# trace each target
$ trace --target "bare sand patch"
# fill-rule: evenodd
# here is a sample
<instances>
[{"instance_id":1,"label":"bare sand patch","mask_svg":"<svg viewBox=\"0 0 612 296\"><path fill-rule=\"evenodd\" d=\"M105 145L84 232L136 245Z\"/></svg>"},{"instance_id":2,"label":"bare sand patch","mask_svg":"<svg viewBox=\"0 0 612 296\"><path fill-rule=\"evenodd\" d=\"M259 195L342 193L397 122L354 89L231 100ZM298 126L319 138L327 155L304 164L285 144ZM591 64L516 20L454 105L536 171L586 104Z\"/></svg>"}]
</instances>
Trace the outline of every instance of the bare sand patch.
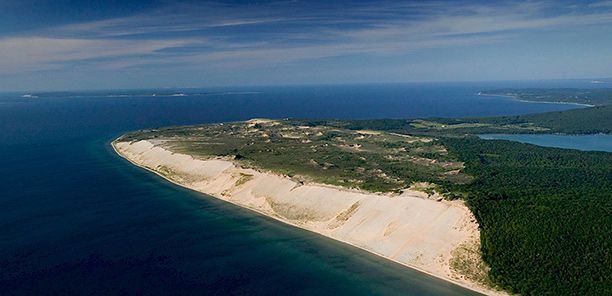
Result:
<instances>
[{"instance_id":1,"label":"bare sand patch","mask_svg":"<svg viewBox=\"0 0 612 296\"><path fill-rule=\"evenodd\" d=\"M300 184L287 177L238 166L229 159L214 158L205 160L197 159L185 154L175 153L148 141L126 142L117 141L112 144L118 153L135 164L157 173L177 184L253 210L281 221L358 247L397 262L486 294L497 294L486 287L475 278L482 277L482 271L470 271L474 268L485 268L478 261L480 257L478 253L479 233L478 226L472 214L462 201L436 201L425 198L422 192L406 190L400 195L394 196L357 191L319 184ZM457 272L468 273L463 276Z\"/></svg>"}]
</instances>

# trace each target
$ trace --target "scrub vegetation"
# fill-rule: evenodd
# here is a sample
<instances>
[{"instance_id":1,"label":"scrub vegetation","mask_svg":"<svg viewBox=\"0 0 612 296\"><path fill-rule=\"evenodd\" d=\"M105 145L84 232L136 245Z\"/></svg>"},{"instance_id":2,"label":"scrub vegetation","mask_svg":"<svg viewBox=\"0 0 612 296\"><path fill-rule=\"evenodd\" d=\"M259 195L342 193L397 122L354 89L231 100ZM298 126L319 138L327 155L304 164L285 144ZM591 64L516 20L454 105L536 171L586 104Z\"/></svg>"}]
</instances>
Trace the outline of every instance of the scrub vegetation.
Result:
<instances>
[{"instance_id":1,"label":"scrub vegetation","mask_svg":"<svg viewBox=\"0 0 612 296\"><path fill-rule=\"evenodd\" d=\"M447 119L439 118L403 120L397 119L365 120L259 120L222 124L168 128L136 132L124 136L125 140L154 139L172 146L173 150L200 157L222 156L231 157L243 165L256 167L287 175L302 181L312 181L377 192L398 192L406 188L416 188L429 193L437 192L450 199L464 198L475 215L481 228L481 252L490 269L487 276L476 272L471 276L481 282L490 282L510 291L528 295L612 295L612 153L549 148L507 141L478 139L474 134L487 133L568 133L572 134L611 133L612 121L611 90L526 90L501 90L489 92L535 101L556 101L586 103L600 106L559 112L503 117ZM461 259L452 262L455 269L471 269ZM463 258L476 252L466 249Z\"/></svg>"},{"instance_id":2,"label":"scrub vegetation","mask_svg":"<svg viewBox=\"0 0 612 296\"><path fill-rule=\"evenodd\" d=\"M464 165L448 154L447 149L437 140L421 136L412 136L365 130L356 131L328 126L301 125L301 121L252 120L248 122L241 122L185 127L175 127L133 133L125 136L124 140L155 139L163 141L175 151L202 158L221 156L231 157L243 165L260 168L302 180L365 190L372 192L399 192L417 182L426 182L443 185L462 184L471 181L471 177L460 172Z\"/></svg>"}]
</instances>

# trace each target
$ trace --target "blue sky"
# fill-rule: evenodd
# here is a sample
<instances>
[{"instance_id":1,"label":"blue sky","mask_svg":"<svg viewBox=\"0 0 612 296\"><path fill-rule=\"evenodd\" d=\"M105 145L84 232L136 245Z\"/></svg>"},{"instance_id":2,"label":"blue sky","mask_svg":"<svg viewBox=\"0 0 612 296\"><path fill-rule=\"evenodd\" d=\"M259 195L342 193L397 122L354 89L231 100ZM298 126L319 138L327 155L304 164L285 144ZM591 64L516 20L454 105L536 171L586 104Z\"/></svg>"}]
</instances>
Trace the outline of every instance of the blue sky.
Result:
<instances>
[{"instance_id":1,"label":"blue sky","mask_svg":"<svg viewBox=\"0 0 612 296\"><path fill-rule=\"evenodd\" d=\"M233 85L275 85L290 84L497 80L599 78L612 76L612 1L527 1L523 2L465 1L235 1L216 2L200 1L0 0L0 91L15 90L175 87L199 87Z\"/></svg>"}]
</instances>

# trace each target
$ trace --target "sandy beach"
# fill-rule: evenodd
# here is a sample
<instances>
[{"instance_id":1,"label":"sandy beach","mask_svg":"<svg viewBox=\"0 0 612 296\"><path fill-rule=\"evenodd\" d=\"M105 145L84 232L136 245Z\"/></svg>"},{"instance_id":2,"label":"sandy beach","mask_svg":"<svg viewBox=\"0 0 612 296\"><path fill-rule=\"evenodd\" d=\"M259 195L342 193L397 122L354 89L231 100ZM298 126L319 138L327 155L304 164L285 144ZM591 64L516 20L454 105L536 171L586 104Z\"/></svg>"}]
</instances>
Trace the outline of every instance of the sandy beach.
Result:
<instances>
[{"instance_id":1,"label":"sandy beach","mask_svg":"<svg viewBox=\"0 0 612 296\"><path fill-rule=\"evenodd\" d=\"M479 254L479 233L478 226L471 212L461 200L450 201L433 199L423 192L408 190L399 195L376 194L320 184L301 183L284 176L249 168L244 168L230 159L217 158L209 159L195 159L188 155L173 152L155 140L131 142L124 142L119 139L112 143L116 152L134 164L151 171L174 183L257 212L288 224L320 234L363 249L388 259L479 292L492 295L503 293L489 289L453 268L453 263L471 266L482 266Z\"/></svg>"}]
</instances>

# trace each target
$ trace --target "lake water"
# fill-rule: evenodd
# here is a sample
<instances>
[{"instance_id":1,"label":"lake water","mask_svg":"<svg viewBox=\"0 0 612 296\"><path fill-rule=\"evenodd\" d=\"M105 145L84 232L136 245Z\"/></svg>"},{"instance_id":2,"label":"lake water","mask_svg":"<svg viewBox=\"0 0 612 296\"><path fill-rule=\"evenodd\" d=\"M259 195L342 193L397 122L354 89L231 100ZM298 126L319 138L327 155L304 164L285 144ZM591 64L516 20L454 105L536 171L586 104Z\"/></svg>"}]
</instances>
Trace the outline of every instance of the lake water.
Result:
<instances>
[{"instance_id":1,"label":"lake water","mask_svg":"<svg viewBox=\"0 0 612 296\"><path fill-rule=\"evenodd\" d=\"M507 140L532 144L540 146L561 148L582 150L585 151L601 151L612 152L612 135L597 134L595 135L567 135L545 134L484 134L479 136L480 138L490 140Z\"/></svg>"},{"instance_id":2,"label":"lake water","mask_svg":"<svg viewBox=\"0 0 612 296\"><path fill-rule=\"evenodd\" d=\"M130 130L163 126L241 120L257 117L352 118L503 115L568 109L573 106L517 102L511 99L478 97L476 93L483 89L518 86L532 87L543 83L507 83L435 84L287 87L278 88L262 87L182 91L186 96L161 96L168 91L159 90L33 94L36 98L21 98L22 93L0 95L0 284L3 294L101 294L118 293L141 294L335 294L470 295L470 291L382 259L360 250L287 225L171 184L153 174L133 166L113 153L109 144L112 139ZM561 82L545 82L544 86L557 85Z\"/></svg>"}]
</instances>

